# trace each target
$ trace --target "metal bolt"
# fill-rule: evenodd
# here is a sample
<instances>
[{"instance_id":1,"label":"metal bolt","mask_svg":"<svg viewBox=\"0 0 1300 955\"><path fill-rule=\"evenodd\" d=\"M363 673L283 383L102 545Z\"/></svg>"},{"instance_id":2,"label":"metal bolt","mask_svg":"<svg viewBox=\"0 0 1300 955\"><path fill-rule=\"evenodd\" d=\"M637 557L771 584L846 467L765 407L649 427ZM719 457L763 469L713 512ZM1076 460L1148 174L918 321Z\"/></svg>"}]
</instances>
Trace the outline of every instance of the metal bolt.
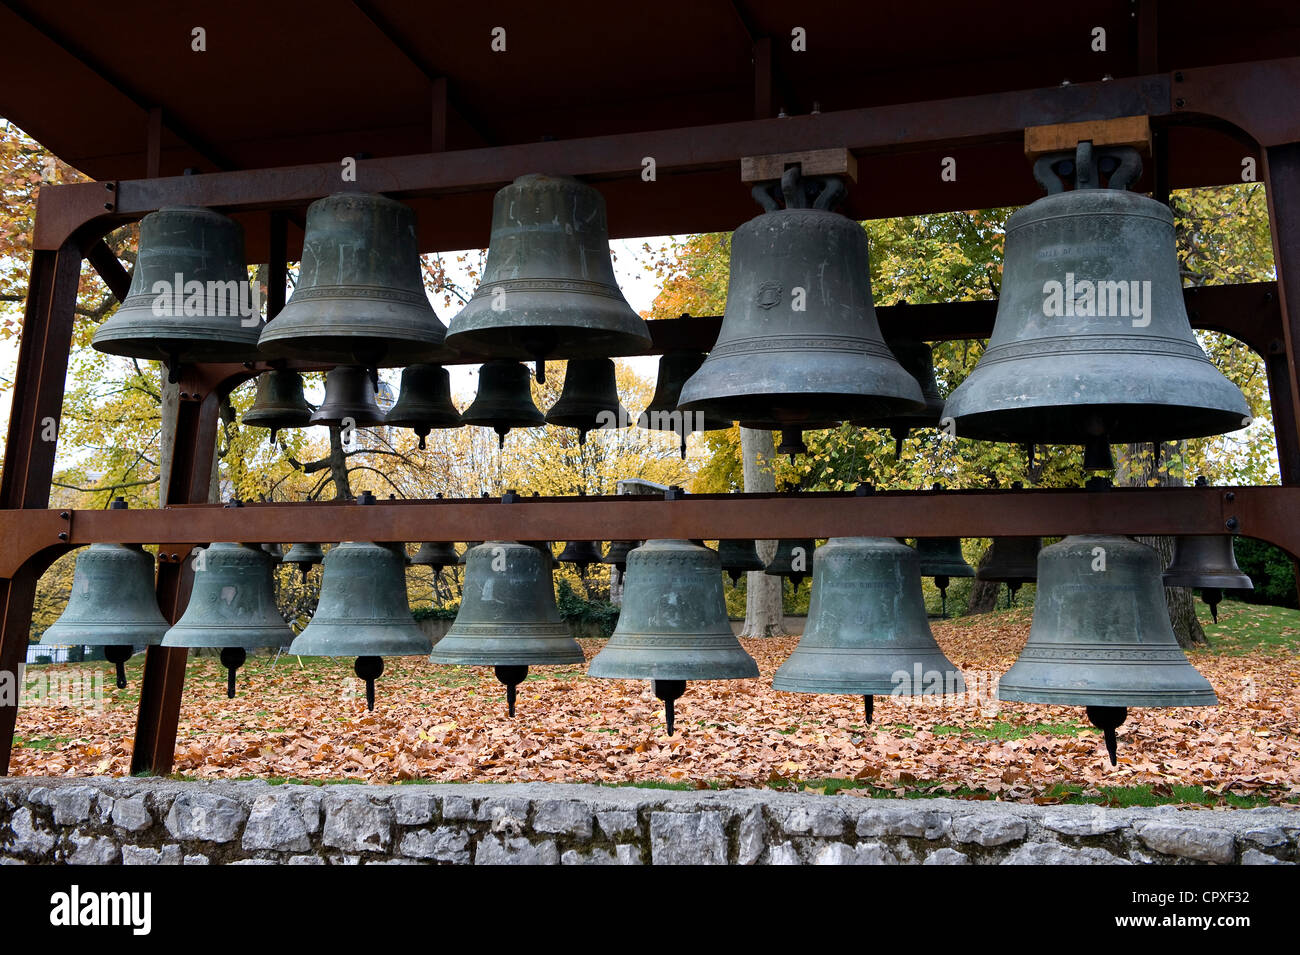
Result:
<instances>
[{"instance_id":1,"label":"metal bolt","mask_svg":"<svg viewBox=\"0 0 1300 955\"><path fill-rule=\"evenodd\" d=\"M1230 491L1225 493L1225 497L1226 501L1231 502L1235 501L1235 492Z\"/></svg>"},{"instance_id":2,"label":"metal bolt","mask_svg":"<svg viewBox=\"0 0 1300 955\"><path fill-rule=\"evenodd\" d=\"M1227 530L1234 532L1238 529L1239 523L1236 517L1231 517L1224 523Z\"/></svg>"},{"instance_id":3,"label":"metal bolt","mask_svg":"<svg viewBox=\"0 0 1300 955\"><path fill-rule=\"evenodd\" d=\"M70 512L66 511L60 512L60 517L65 520L70 519Z\"/></svg>"},{"instance_id":4,"label":"metal bolt","mask_svg":"<svg viewBox=\"0 0 1300 955\"><path fill-rule=\"evenodd\" d=\"M1175 100L1175 104L1176 108L1183 108L1185 105L1185 100L1180 97Z\"/></svg>"},{"instance_id":5,"label":"metal bolt","mask_svg":"<svg viewBox=\"0 0 1300 955\"><path fill-rule=\"evenodd\" d=\"M68 536L69 536L67 532L59 532L58 537L59 540L64 541L68 540Z\"/></svg>"}]
</instances>

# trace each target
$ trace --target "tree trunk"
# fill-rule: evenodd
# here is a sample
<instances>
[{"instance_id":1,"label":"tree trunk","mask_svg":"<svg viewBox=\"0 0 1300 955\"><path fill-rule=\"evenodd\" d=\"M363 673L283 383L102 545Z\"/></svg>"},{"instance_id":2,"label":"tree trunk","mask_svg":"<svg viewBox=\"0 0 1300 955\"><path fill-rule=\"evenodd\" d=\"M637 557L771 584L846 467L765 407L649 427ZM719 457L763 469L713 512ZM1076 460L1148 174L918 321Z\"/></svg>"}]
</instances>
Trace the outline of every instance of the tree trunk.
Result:
<instances>
[{"instance_id":1,"label":"tree trunk","mask_svg":"<svg viewBox=\"0 0 1300 955\"><path fill-rule=\"evenodd\" d=\"M978 578L973 581L967 608L967 614L973 614L986 613L995 610L997 606L997 600L1002 588L1002 584L998 582L980 580ZM985 551L978 564L977 569L984 567L988 563L994 548L990 545Z\"/></svg>"},{"instance_id":2,"label":"tree trunk","mask_svg":"<svg viewBox=\"0 0 1300 955\"><path fill-rule=\"evenodd\" d=\"M783 578L769 575L762 572L749 572L747 576L746 601L746 617L741 637L761 637L785 635L782 593ZM773 468L775 447L772 432L740 428L744 486L744 492L775 492L775 474ZM767 562L774 556L777 545L776 540L755 540L756 548L760 558Z\"/></svg>"},{"instance_id":3,"label":"tree trunk","mask_svg":"<svg viewBox=\"0 0 1300 955\"><path fill-rule=\"evenodd\" d=\"M1185 448L1185 442L1172 442L1159 445L1147 444L1131 444L1119 446L1116 458L1116 484L1122 486L1148 486L1153 483L1164 486L1184 486L1183 478L1170 472L1163 464L1173 455L1181 455ZM1196 616L1193 591L1188 588L1165 588L1164 593L1172 627L1180 645L1185 649L1210 643ZM1160 555L1162 568L1167 566L1172 556L1173 540L1168 537L1136 537L1139 541L1153 547Z\"/></svg>"},{"instance_id":4,"label":"tree trunk","mask_svg":"<svg viewBox=\"0 0 1300 955\"><path fill-rule=\"evenodd\" d=\"M331 477L336 489L336 500L346 500L352 497L350 482L345 452L343 447L340 428L336 426L329 426L330 446L328 461Z\"/></svg>"}]
</instances>

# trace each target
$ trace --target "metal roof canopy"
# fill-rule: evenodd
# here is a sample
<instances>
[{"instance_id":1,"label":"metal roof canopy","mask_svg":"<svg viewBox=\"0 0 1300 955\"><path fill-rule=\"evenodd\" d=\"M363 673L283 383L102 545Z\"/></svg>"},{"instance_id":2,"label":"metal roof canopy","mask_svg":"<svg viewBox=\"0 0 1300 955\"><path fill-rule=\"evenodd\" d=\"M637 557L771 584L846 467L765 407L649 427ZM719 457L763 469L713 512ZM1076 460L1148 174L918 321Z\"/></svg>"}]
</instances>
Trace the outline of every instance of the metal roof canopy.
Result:
<instances>
[{"instance_id":1,"label":"metal roof canopy","mask_svg":"<svg viewBox=\"0 0 1300 955\"><path fill-rule=\"evenodd\" d=\"M10 41L0 68L0 112L64 159L97 180L137 180L145 177L339 163L344 156L395 157L487 148L494 157L531 155L514 147L547 142L552 172L566 173L567 142L670 142L643 134L670 130L672 146L689 154L698 133L706 149L699 165L674 161L651 184L640 181L640 165L582 173L606 192L612 237L731 229L758 211L739 182L735 157L717 158L733 125L768 118L770 141L816 137L853 111L896 106L859 116L874 127L873 143L854 145L861 171L845 211L859 219L1022 204L1038 197L1017 127L977 131L986 100L971 100L971 132L965 136L926 135L934 114L925 104L1019 91L1021 126L1041 122L1145 112L1155 117L1167 170L1147 170L1145 189L1161 174L1170 188L1237 182L1259 135L1221 119L1235 110L1267 111L1269 104L1215 103L1214 66L1294 56L1300 49L1300 6L1271 0L1252 5L1249 17L1226 17L1221 3L1102 0L1083 9L1016 2L990 8L951 0L887 9L822 2L793 5L772 0L675 0L650 6L576 0L556 9L519 3L496 9L364 0L255 4L241 0L195 9L146 3L61 7L24 0L0 0L0 33ZM486 245L496 180L408 199L421 215L421 247L430 251ZM250 259L266 261L266 214L239 213L248 229ZM1191 98L1173 89L1172 70L1187 71ZM941 160L956 158L956 181L940 180ZM390 191L380 175L351 187ZM205 52L192 50L193 29L205 30ZM806 52L792 50L794 29L805 30ZM493 51L493 29L505 30L505 52ZM288 247L295 252L301 236L291 222ZM1097 29L1105 30L1105 51L1094 50ZM736 126L736 143L755 138Z\"/></svg>"}]
</instances>

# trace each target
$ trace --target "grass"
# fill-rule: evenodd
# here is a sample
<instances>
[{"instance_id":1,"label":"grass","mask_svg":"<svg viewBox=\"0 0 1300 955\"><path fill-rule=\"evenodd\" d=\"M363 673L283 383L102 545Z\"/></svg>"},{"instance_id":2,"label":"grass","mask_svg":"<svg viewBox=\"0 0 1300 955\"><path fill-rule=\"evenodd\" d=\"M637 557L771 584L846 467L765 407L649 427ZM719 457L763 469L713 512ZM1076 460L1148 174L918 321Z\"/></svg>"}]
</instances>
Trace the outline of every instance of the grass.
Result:
<instances>
[{"instance_id":1,"label":"grass","mask_svg":"<svg viewBox=\"0 0 1300 955\"><path fill-rule=\"evenodd\" d=\"M39 751L51 751L64 744L70 742L71 738L58 736L50 737L26 738L16 735L13 740L13 749L20 748Z\"/></svg>"},{"instance_id":2,"label":"grass","mask_svg":"<svg viewBox=\"0 0 1300 955\"><path fill-rule=\"evenodd\" d=\"M1075 736L1085 732L1098 732L1092 727L1077 723L1054 724L1048 723L1033 723L1013 724L997 722L989 726L970 726L964 727L940 725L934 726L932 730L936 735L960 735L1002 740L1017 739L1039 734L1063 736Z\"/></svg>"},{"instance_id":3,"label":"grass","mask_svg":"<svg viewBox=\"0 0 1300 955\"><path fill-rule=\"evenodd\" d=\"M1198 617L1210 641L1209 647L1194 648L1193 654L1238 656L1253 653L1295 653L1300 651L1300 611L1287 608L1225 600L1219 606L1219 623L1214 625L1209 608L1198 598L1195 605Z\"/></svg>"}]
</instances>

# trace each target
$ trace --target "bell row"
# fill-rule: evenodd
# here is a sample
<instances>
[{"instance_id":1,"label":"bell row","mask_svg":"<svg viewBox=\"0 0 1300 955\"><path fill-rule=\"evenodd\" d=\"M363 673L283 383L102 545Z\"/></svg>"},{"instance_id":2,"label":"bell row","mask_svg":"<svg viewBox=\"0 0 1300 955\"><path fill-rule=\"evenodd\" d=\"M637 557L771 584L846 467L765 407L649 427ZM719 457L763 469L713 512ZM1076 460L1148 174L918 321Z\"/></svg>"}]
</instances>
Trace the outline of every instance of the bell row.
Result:
<instances>
[{"instance_id":1,"label":"bell row","mask_svg":"<svg viewBox=\"0 0 1300 955\"><path fill-rule=\"evenodd\" d=\"M276 608L271 556L260 547L218 542L204 551L187 609L174 626L165 621L156 604L152 558L136 545L96 544L79 554L68 607L40 641L47 645L101 645L118 668L118 686L125 686L124 663L137 644L220 649L230 697L249 649L286 647L295 655L355 658L354 671L366 684L370 709L385 656L427 655L436 664L494 667L513 717L517 687L533 666L584 663L585 654L558 613L550 549L513 541L489 541L467 549L462 601L453 625L436 646L410 615L403 545L344 541L326 555L318 605L308 625L296 637ZM1153 549L1122 536L1071 536L1039 552L1034 573L1039 583L1031 633L1018 661L999 683L1000 699L1085 706L1089 720L1103 730L1113 763L1117 729L1130 707L1213 705L1217 697L1180 650L1166 614L1160 560ZM875 695L963 694L962 673L943 655L929 628L921 592L922 555L893 538L833 538L812 554L813 584L806 628L794 652L772 678L776 690L862 696L868 723ZM591 677L648 680L665 703L668 733L673 733L674 703L691 681L758 677L757 667L731 631L723 595L720 554L698 543L683 540L651 540L627 552L623 603L615 631L588 668Z\"/></svg>"},{"instance_id":2,"label":"bell row","mask_svg":"<svg viewBox=\"0 0 1300 955\"><path fill-rule=\"evenodd\" d=\"M885 342L872 303L866 233L861 225L833 210L846 189L836 177L802 177L797 168L753 191L765 211L733 232L725 314L717 341L708 355L675 358L680 367L661 367L662 411L697 413L699 430L732 424L787 432L787 446L799 448L798 432L850 423L900 430L943 422L949 435L1020 443L1085 445L1095 468L1107 467L1109 444L1204 437L1245 427L1251 419L1245 397L1213 365L1193 334L1184 307L1170 209L1128 189L1142 167L1136 151L1081 143L1076 150L1037 159L1034 173L1048 194L1009 217L995 330L975 369L944 401L937 392L930 353L916 335ZM296 358L355 369L417 364L424 369L410 387L426 403L397 419L416 430L450 426L433 369L464 354L487 360L477 403L460 419L504 430L538 423L540 412L516 407L522 360L535 361L540 380L547 359L600 360L649 350L649 328L626 302L613 276L602 196L572 178L531 174L497 193L485 273L472 298L444 329L424 295L412 210L384 196L350 193L320 199L309 208L298 286L283 309L263 325L254 310L221 313L245 272L239 226L208 209L165 209L145 217L130 295L93 337L96 349L176 363ZM601 364L576 375L610 412L618 405ZM582 408L578 429L594 427L591 408Z\"/></svg>"}]
</instances>

